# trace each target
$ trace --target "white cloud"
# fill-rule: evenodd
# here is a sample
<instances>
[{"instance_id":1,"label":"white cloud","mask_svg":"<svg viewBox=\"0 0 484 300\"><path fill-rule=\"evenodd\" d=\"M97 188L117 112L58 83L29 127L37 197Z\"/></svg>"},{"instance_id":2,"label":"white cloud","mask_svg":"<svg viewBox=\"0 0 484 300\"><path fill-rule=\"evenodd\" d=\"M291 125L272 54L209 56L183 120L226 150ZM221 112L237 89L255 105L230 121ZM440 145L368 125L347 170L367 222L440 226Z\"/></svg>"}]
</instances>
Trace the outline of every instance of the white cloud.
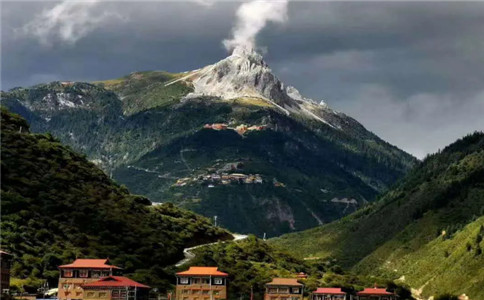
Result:
<instances>
[{"instance_id":1,"label":"white cloud","mask_svg":"<svg viewBox=\"0 0 484 300\"><path fill-rule=\"evenodd\" d=\"M44 45L51 45L56 42L61 42L73 44L85 36L90 32L98 28L113 18L121 19L120 15L114 12L100 9L99 4L102 2L98 0L92 0L76 1L66 0L49 9L47 9L38 14L28 23L23 26L20 31L21 33L34 36Z\"/></svg>"},{"instance_id":2,"label":"white cloud","mask_svg":"<svg viewBox=\"0 0 484 300\"><path fill-rule=\"evenodd\" d=\"M229 52L230 51L237 47L242 47L248 49L254 49L256 36L266 25L269 21L281 23L287 21L287 0L281 0L265 1L256 0L244 3L238 8L236 15L238 20L232 30L233 35L232 39L227 39L222 42Z\"/></svg>"}]
</instances>

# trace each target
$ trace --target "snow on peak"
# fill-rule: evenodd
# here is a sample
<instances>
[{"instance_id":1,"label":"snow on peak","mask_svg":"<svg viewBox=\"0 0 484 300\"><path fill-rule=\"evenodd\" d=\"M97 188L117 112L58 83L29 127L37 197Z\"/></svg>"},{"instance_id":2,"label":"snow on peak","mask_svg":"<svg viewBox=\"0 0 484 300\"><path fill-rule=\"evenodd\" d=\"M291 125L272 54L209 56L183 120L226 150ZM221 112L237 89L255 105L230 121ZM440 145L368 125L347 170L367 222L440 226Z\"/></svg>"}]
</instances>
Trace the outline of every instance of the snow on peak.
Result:
<instances>
[{"instance_id":1,"label":"snow on peak","mask_svg":"<svg viewBox=\"0 0 484 300\"><path fill-rule=\"evenodd\" d=\"M250 48L236 47L231 55L216 63L191 72L187 75L177 80L166 83L169 85L181 80L191 80L194 88L193 92L185 97L190 98L204 96L211 96L223 99L230 99L248 97L260 98L267 101L288 115L292 113L303 115L322 122L334 127L330 122L326 120L326 116L334 113L322 102L318 106L318 102L308 98L303 97L297 89L291 86L285 87L283 83L275 76L260 54Z\"/></svg>"}]
</instances>

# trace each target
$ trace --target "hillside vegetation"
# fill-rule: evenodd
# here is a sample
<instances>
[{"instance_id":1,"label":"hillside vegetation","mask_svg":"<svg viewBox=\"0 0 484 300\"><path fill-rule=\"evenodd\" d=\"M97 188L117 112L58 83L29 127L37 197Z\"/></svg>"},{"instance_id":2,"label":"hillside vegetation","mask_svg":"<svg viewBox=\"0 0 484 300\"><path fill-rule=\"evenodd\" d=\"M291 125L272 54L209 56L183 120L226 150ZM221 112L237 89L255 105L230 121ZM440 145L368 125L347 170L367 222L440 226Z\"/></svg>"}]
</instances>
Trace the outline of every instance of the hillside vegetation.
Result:
<instances>
[{"instance_id":1,"label":"hillside vegetation","mask_svg":"<svg viewBox=\"0 0 484 300\"><path fill-rule=\"evenodd\" d=\"M265 99L245 97L230 99L204 96L185 98L193 89L191 82L181 81L166 85L185 75L155 71L151 72L136 72L121 78L93 83L56 82L2 92L2 103L14 112L21 114L31 123L32 132L48 132L77 151L84 154L118 182L126 185L132 192L146 196L155 202L170 202L209 217L218 216L218 223L233 231L271 236L305 229L327 223L353 212L385 190L408 171L416 161L412 156L378 138L353 119L341 113L328 114L328 119L334 118L338 128L301 114L286 114ZM229 185L214 181L208 175L242 174L258 181L247 185L246 180L232 180ZM206 124L225 124L228 129L218 130L204 128ZM237 133L237 126L253 129Z\"/></svg>"},{"instance_id":2,"label":"hillside vegetation","mask_svg":"<svg viewBox=\"0 0 484 300\"><path fill-rule=\"evenodd\" d=\"M1 108L1 172L2 177L1 196L1 231L2 249L14 255L12 274L16 281L28 285L39 285L39 278L46 278L53 287L58 278L57 266L70 262L76 258L110 258L111 262L124 268L125 272L135 279L155 287L165 288L171 284L171 276L162 269L184 257L182 249L194 245L232 238L228 231L212 226L209 220L191 212L179 209L170 204L152 206L147 198L130 194L126 188L115 183L92 163L62 144L49 134L31 134L26 120Z\"/></svg>"},{"instance_id":3,"label":"hillside vegetation","mask_svg":"<svg viewBox=\"0 0 484 300\"><path fill-rule=\"evenodd\" d=\"M477 132L461 139L435 154L429 156L412 171L394 188L382 196L380 200L343 219L324 226L299 233L287 235L271 240L271 244L289 249L296 257L306 257L334 258L344 267L351 268L360 274L381 275L399 278L413 287L424 296L440 293L466 293L473 299L484 298L484 255L482 255L484 227L484 134Z\"/></svg>"},{"instance_id":4,"label":"hillside vegetation","mask_svg":"<svg viewBox=\"0 0 484 300\"><path fill-rule=\"evenodd\" d=\"M253 236L249 236L247 239L239 241L231 241L194 249L195 258L190 261L189 265L198 265L217 266L229 275L229 299L250 299L251 290L256 300L263 299L265 283L270 282L274 277L295 278L301 271L309 277L299 281L305 284L305 296L319 287L341 287L352 294L366 287L377 285L396 292L402 300L411 299L409 291L401 284L397 285L390 280L380 277L357 276L353 274L343 272L340 267L329 261L304 261L282 251ZM180 271L188 267L181 266Z\"/></svg>"}]
</instances>

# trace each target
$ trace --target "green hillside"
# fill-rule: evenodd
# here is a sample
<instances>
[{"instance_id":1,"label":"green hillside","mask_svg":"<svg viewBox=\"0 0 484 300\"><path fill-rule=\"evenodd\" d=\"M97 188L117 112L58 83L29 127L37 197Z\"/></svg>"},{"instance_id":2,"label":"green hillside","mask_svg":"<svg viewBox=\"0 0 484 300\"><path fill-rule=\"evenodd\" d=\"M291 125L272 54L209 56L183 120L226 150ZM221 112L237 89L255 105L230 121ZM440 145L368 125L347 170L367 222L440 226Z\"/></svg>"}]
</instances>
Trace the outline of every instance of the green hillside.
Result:
<instances>
[{"instance_id":1,"label":"green hillside","mask_svg":"<svg viewBox=\"0 0 484 300\"><path fill-rule=\"evenodd\" d=\"M115 183L84 156L76 153L48 134L33 134L29 132L29 126L23 118L2 108L1 115L1 173L2 177L1 196L1 231L2 249L15 255L12 270L13 282L36 286L41 278L48 279L52 287L58 279L57 266L71 261L77 257L96 258L109 257L113 264L119 265L131 276L154 287L165 288L171 284L171 276L162 269L183 258L183 249L190 246L232 238L227 231L211 225L210 221L191 212L179 209L170 204L152 206L147 198L130 194L126 188Z\"/></svg>"},{"instance_id":2,"label":"green hillside","mask_svg":"<svg viewBox=\"0 0 484 300\"><path fill-rule=\"evenodd\" d=\"M86 156L118 182L126 185L132 192L146 196L155 202L170 202L209 217L218 216L219 223L233 231L273 236L309 228L330 222L357 210L402 177L416 162L415 158L380 139L353 119L340 113L330 116L343 120L339 129L312 118L306 118L300 115L287 115L268 102L258 98L223 99L204 96L187 99L182 98L192 90L191 82L181 81L165 85L183 75L158 72L136 72L122 78L94 83L56 82L2 92L2 103L12 111L21 114L29 121L33 132L49 132L61 141ZM202 178L211 174L228 175L242 174L253 179L248 185L245 180L231 180L230 184L214 183ZM205 124L227 123L227 130L204 129ZM234 130L238 125L257 129L240 134Z\"/></svg>"},{"instance_id":3,"label":"green hillside","mask_svg":"<svg viewBox=\"0 0 484 300\"><path fill-rule=\"evenodd\" d=\"M438 153L428 157L412 171L394 188L382 196L380 200L343 219L324 226L299 233L286 235L272 240L272 244L289 249L295 256L306 257L334 258L346 268L351 268L359 274L380 275L400 278L426 296L438 293L466 293L473 299L483 298L484 272L484 255L482 255L484 228L484 133L475 133L459 140Z\"/></svg>"},{"instance_id":4,"label":"green hillside","mask_svg":"<svg viewBox=\"0 0 484 300\"><path fill-rule=\"evenodd\" d=\"M264 291L264 284L276 277L295 278L301 271L308 275L308 279L299 279L304 284L306 296L318 287L341 287L352 294L366 287L377 285L381 287L385 287L399 295L401 300L411 299L409 290L401 284L396 284L390 280L380 277L357 276L353 274L343 272L341 268L329 261L304 261L282 251L253 236L249 236L246 240L224 242L219 244L201 247L194 250L195 258L188 263L194 266L198 265L217 266L229 275L229 299L250 299L251 289L254 294L254 299L258 300L263 299ZM185 269L189 266L180 266L180 271Z\"/></svg>"}]
</instances>

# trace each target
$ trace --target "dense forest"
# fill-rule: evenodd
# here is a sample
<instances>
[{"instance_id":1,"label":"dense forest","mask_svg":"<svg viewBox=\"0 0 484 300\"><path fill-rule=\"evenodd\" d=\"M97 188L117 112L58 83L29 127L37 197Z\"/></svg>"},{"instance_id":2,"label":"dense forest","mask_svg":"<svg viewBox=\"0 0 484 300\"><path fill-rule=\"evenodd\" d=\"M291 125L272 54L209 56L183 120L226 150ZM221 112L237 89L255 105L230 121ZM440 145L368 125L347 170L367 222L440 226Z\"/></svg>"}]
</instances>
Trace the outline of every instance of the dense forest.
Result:
<instances>
[{"instance_id":1,"label":"dense forest","mask_svg":"<svg viewBox=\"0 0 484 300\"><path fill-rule=\"evenodd\" d=\"M183 75L158 71L136 72L120 78L93 83L73 82L54 82L2 92L2 104L25 117L30 123L32 132L51 134L76 151L84 154L118 182L127 186L131 192L145 196L154 202L170 202L208 217L218 216L218 222L231 231L272 236L313 227L337 219L354 211L383 191L404 175L416 162L414 157L380 139L352 118L341 113L328 115L338 126L334 127L303 114L286 114L262 99L246 97L229 99L211 96L184 97L194 89L190 82L173 81ZM215 173L259 174L263 185L232 184L228 185L216 184L212 187L197 179ZM217 131L203 128L206 124L223 123L232 128L239 126L262 126L264 130L254 130L241 135L234 130ZM244 168L232 170L226 165L238 165ZM186 180L186 185L175 185L179 180Z\"/></svg>"},{"instance_id":2,"label":"dense forest","mask_svg":"<svg viewBox=\"0 0 484 300\"><path fill-rule=\"evenodd\" d=\"M34 287L40 284L42 279L47 279L52 286L56 283L58 276L57 266L71 261L76 258L110 258L112 263L121 267L133 278L154 287L167 288L172 282L172 274L163 269L182 258L184 248L198 244L233 238L228 232L211 224L210 220L188 211L176 208L172 204L152 205L148 198L130 194L126 187L118 185L84 156L76 153L48 134L31 134L26 120L1 108L1 173L2 177L1 196L1 232L2 248L15 256L12 271L14 289Z\"/></svg>"}]
</instances>

